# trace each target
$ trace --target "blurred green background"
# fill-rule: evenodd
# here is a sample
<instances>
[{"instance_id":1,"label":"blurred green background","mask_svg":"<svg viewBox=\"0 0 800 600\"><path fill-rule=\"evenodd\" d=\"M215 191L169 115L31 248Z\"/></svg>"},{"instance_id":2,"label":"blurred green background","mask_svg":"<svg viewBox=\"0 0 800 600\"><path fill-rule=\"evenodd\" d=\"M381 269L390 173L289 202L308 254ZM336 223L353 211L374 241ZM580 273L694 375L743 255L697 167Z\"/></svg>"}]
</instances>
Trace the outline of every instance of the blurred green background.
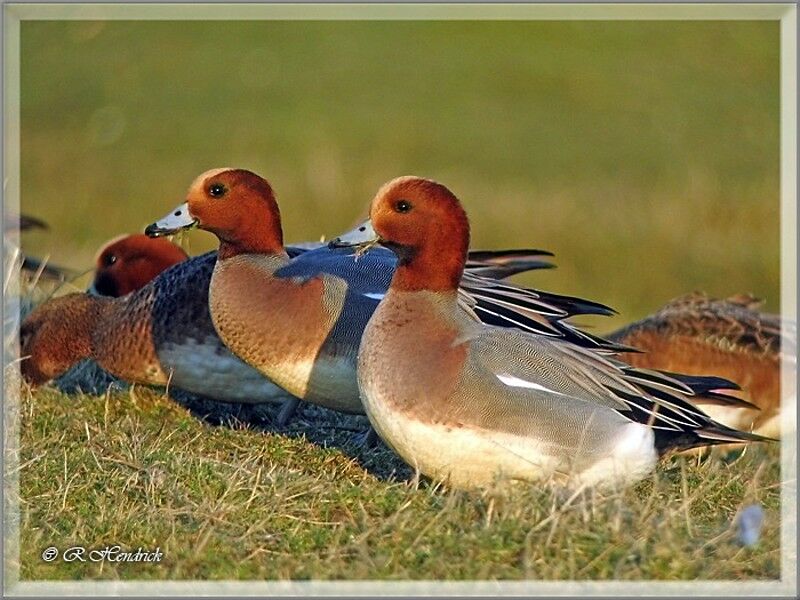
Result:
<instances>
[{"instance_id":1,"label":"blurred green background","mask_svg":"<svg viewBox=\"0 0 800 600\"><path fill-rule=\"evenodd\" d=\"M697 289L719 296L748 291L766 299L768 310L779 310L779 24L775 22L631 21L609 22L372 21L30 22L22 23L22 210L50 222L51 231L25 234L25 251L77 269L89 268L98 245L114 235L138 231L182 201L189 183L203 170L224 165L249 168L269 178L279 197L288 242L335 236L364 216L369 201L382 182L404 173L427 176L445 183L463 200L473 223L473 248L538 246L555 252L558 269L526 276L522 281L551 291L581 295L613 305L622 315L597 325L601 331L651 312L675 296ZM193 231L187 244L194 254L215 246L211 234Z\"/></svg>"}]
</instances>

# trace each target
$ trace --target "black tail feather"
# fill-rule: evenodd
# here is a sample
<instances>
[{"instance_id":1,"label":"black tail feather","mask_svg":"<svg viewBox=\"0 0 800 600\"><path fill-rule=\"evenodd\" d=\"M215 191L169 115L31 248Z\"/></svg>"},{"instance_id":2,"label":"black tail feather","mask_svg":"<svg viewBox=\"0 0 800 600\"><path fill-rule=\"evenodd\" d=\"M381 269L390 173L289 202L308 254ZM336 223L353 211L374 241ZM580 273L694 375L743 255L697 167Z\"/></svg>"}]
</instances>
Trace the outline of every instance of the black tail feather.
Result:
<instances>
[{"instance_id":1,"label":"black tail feather","mask_svg":"<svg viewBox=\"0 0 800 600\"><path fill-rule=\"evenodd\" d=\"M711 446L723 444L758 442L779 442L775 439L747 432L731 429L717 423L713 423L708 426L694 431L685 431L677 434L674 432L654 430L655 434L655 444L658 454L662 456L671 452L689 450L694 448Z\"/></svg>"}]
</instances>

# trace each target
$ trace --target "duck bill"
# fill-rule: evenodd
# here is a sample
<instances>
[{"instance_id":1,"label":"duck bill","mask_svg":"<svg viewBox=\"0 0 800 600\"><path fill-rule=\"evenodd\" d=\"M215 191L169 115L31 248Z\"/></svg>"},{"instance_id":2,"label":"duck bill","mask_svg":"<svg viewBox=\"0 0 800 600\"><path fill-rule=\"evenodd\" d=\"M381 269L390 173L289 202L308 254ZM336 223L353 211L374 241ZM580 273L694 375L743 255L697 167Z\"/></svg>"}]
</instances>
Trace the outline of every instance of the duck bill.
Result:
<instances>
[{"instance_id":1,"label":"duck bill","mask_svg":"<svg viewBox=\"0 0 800 600\"><path fill-rule=\"evenodd\" d=\"M148 237L159 237L174 234L181 230L188 229L195 227L198 222L189 214L188 203L183 203L160 220L147 226L144 232Z\"/></svg>"},{"instance_id":2,"label":"duck bill","mask_svg":"<svg viewBox=\"0 0 800 600\"><path fill-rule=\"evenodd\" d=\"M371 220L367 220L348 232L330 241L329 246L333 248L340 247L355 247L362 250L366 250L380 242L380 238L376 233L372 225Z\"/></svg>"}]
</instances>

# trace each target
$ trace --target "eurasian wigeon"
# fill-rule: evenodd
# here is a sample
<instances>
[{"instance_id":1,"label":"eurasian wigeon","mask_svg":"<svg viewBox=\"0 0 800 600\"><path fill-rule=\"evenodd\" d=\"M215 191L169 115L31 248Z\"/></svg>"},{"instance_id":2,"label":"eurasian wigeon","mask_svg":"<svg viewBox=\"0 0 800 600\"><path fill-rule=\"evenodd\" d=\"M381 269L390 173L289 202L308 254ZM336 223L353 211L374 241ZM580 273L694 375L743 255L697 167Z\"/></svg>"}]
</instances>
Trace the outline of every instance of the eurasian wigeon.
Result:
<instances>
[{"instance_id":1,"label":"eurasian wigeon","mask_svg":"<svg viewBox=\"0 0 800 600\"><path fill-rule=\"evenodd\" d=\"M248 170L224 168L203 172L190 186L185 202L145 231L150 235L165 235L196 226L216 234L220 243L209 294L212 320L221 339L231 351L298 398L343 412L363 414L356 378L356 358L362 330L387 289L397 261L391 251L374 252L359 258L352 250L320 247L291 258L284 249L280 213L272 188L266 180ZM465 302L489 322L582 339L591 344L608 344L589 335L578 332L560 320L572 314L608 312L608 307L566 296L548 295L520 289L495 280L467 273L462 281ZM503 277L519 271L514 266L522 263L526 269L541 266L540 251L505 251L474 254L468 265L471 271Z\"/></svg>"},{"instance_id":2,"label":"eurasian wigeon","mask_svg":"<svg viewBox=\"0 0 800 600\"><path fill-rule=\"evenodd\" d=\"M99 295L116 297L125 295L143 287L159 274L173 265L185 260L189 257L183 249L166 239L154 239L140 233L120 236L109 241L98 251L95 261L95 269L90 291Z\"/></svg>"},{"instance_id":3,"label":"eurasian wigeon","mask_svg":"<svg viewBox=\"0 0 800 600\"><path fill-rule=\"evenodd\" d=\"M616 358L566 340L483 324L459 306L458 286L462 276L470 232L467 216L454 194L442 184L415 177L403 177L384 184L370 206L371 228L367 223L339 240L368 247L378 242L398 255L399 264L388 290L364 331L358 358L358 382L368 418L380 437L417 471L461 489L489 485L497 478L529 481L550 478L569 485L626 484L641 479L653 470L660 454L672 449L764 439L717 424L688 401L694 391L674 377L656 371L635 369Z\"/></svg>"},{"instance_id":4,"label":"eurasian wigeon","mask_svg":"<svg viewBox=\"0 0 800 600\"><path fill-rule=\"evenodd\" d=\"M716 299L696 292L671 301L655 313L605 336L622 344L633 346L643 352L626 357L625 361L636 367L699 374L713 374L733 380L741 386L743 395L755 407L709 406L703 408L712 418L730 427L750 431L770 437L781 437L781 397L785 399L786 409L794 409L797 390L793 387L781 393L781 363L786 360L793 369L796 364L796 325L792 322L786 329L786 335L782 335L780 316L759 312L760 301L748 295L739 295L724 299ZM787 434L794 431L794 419L786 418Z\"/></svg>"}]
</instances>

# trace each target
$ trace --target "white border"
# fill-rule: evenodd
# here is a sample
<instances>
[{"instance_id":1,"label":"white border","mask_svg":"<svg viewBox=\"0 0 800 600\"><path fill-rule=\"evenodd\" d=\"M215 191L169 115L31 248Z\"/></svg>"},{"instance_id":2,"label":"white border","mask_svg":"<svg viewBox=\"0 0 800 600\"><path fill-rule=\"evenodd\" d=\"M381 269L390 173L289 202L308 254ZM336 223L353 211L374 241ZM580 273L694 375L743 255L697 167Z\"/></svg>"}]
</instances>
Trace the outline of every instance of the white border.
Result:
<instances>
[{"instance_id":1,"label":"white border","mask_svg":"<svg viewBox=\"0 0 800 600\"><path fill-rule=\"evenodd\" d=\"M5 4L4 9L4 203L13 207L19 207L19 20L60 19L217 20L270 19L293 20L426 20L430 19L577 20L781 20L781 308L783 318L797 319L797 78L797 6L793 4L715 4L322 4ZM784 437L782 445L782 579L774 582L742 581L539 581L499 582L477 581L453 582L418 581L408 582L360 581L338 582L152 581L18 582L6 563L4 571L5 594L45 596L64 595L194 596L199 595L260 595L283 596L314 595L359 596L388 595L560 595L760 596L793 596L797 595L796 440ZM18 439L13 416L7 405L4 412L6 444ZM787 386L797 374L793 368L785 364L781 381ZM4 542L13 542L4 513ZM6 462L4 474L13 471L14 464ZM7 477L4 484L14 484Z\"/></svg>"}]
</instances>

